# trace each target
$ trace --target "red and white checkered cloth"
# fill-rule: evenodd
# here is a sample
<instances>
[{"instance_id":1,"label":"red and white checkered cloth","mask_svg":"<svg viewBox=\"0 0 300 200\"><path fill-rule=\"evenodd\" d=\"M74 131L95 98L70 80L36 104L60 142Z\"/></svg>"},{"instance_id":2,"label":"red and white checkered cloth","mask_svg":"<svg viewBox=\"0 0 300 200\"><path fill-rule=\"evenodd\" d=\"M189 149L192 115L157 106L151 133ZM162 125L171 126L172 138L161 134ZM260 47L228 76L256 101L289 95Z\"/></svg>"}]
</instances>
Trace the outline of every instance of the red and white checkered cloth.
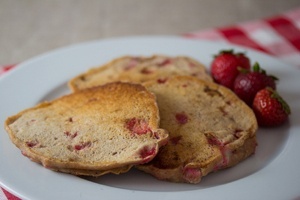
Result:
<instances>
[{"instance_id":1,"label":"red and white checkered cloth","mask_svg":"<svg viewBox=\"0 0 300 200\"><path fill-rule=\"evenodd\" d=\"M300 7L282 14L268 18L254 21L216 28L206 30L202 30L184 34L183 37L194 39L203 39L215 41L226 42L252 48L269 54L300 69ZM19 198L0 188L0 200L19 200ZM10 70L15 65L5 65L0 67L0 76Z\"/></svg>"},{"instance_id":2,"label":"red and white checkered cloth","mask_svg":"<svg viewBox=\"0 0 300 200\"><path fill-rule=\"evenodd\" d=\"M214 41L227 42L252 48L269 54L290 64L300 68L300 8L272 17L260 20L257 20L244 23L235 24L235 25L203 30L197 31L190 33L184 34L185 37L193 39L205 39Z\"/></svg>"}]
</instances>

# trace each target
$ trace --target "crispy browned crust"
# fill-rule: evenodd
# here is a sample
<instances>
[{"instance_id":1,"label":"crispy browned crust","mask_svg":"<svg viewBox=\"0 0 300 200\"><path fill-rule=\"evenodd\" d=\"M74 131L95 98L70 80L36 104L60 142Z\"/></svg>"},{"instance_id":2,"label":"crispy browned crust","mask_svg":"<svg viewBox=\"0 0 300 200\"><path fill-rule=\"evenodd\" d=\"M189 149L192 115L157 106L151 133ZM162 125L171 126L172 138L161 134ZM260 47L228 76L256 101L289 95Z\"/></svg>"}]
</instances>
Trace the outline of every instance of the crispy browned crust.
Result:
<instances>
[{"instance_id":1,"label":"crispy browned crust","mask_svg":"<svg viewBox=\"0 0 300 200\"><path fill-rule=\"evenodd\" d=\"M56 168L48 168L54 171L66 173L72 174L78 176L85 176L98 177L109 173L119 175L119 174L128 172L132 167L132 165L127 165L127 166L119 168L117 168L106 170L92 170L76 169L60 168L54 169Z\"/></svg>"},{"instance_id":2,"label":"crispy browned crust","mask_svg":"<svg viewBox=\"0 0 300 200\"><path fill-rule=\"evenodd\" d=\"M140 170L150 174L160 180L175 182L198 183L200 182L202 177L212 172L216 171L215 166L216 165L220 162L219 158L218 161L211 160L209 164L204 167L202 166L195 169L197 169L201 170L201 176L197 176L196 178L191 181L192 180L187 180L185 176L184 175L184 168L181 166L177 166L173 168L160 168L154 165L150 164L141 165L137 165L136 168ZM227 168L232 167L236 165L250 156L255 153L255 148L257 144L256 137L251 137L253 138L248 138L244 143L244 145L234 150L234 152L230 158L229 162L228 160L228 165L220 167L220 168L216 170L221 170Z\"/></svg>"}]
</instances>

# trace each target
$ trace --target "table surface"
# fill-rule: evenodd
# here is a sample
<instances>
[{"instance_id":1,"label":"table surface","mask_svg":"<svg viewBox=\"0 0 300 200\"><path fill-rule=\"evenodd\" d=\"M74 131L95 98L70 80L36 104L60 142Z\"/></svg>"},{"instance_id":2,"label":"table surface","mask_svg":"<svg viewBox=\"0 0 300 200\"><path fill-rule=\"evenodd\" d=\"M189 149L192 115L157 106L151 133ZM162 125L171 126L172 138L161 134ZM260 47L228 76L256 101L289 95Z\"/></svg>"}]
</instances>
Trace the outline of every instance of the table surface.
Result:
<instances>
[{"instance_id":1,"label":"table surface","mask_svg":"<svg viewBox=\"0 0 300 200\"><path fill-rule=\"evenodd\" d=\"M0 64L11 64L18 63L45 52L64 46L85 41L115 37L133 36L142 35L176 35L184 33L249 21L271 16L281 13L300 6L300 0L185 0L92 0L88 1L72 0L56 0L48 1L26 0L0 0Z\"/></svg>"}]
</instances>

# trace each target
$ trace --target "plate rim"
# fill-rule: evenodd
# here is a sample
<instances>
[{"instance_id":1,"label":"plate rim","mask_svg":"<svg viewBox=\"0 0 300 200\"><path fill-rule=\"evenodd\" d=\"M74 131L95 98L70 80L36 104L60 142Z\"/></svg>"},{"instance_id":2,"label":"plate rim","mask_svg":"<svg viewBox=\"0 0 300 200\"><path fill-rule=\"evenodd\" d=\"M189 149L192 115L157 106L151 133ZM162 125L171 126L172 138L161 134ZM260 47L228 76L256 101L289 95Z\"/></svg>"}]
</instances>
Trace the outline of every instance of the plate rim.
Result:
<instances>
[{"instance_id":1,"label":"plate rim","mask_svg":"<svg viewBox=\"0 0 300 200\"><path fill-rule=\"evenodd\" d=\"M169 39L173 40L190 41L194 41L199 43L203 42L209 44L207 43L221 44L217 42L213 42L206 40L202 40L185 38L178 36L129 36L131 37L126 37L110 38L102 40L97 40L84 42L63 47L50 51L34 57L23 62L19 64L13 69L9 72L5 74L0 77L0 84L6 80L11 79L12 76L16 76L24 70L25 70L26 66L29 66L36 62L40 60L42 60L52 55L59 54L62 52L66 51L70 51L70 49L77 48L81 48L82 46L86 46L93 45L96 43L111 42L127 40L154 40L169 40ZM269 59L276 60L276 62L279 62L289 68L297 70L295 67L288 64L269 55L262 52L259 52L252 49L236 45L234 45L227 43L221 43L226 46L231 46L238 49L246 49L247 51L254 52L258 53L263 55L263 57L268 57ZM13 190L13 186L6 185L1 179L0 181L0 185L5 189L12 193L25 198L29 198L24 196L20 192ZM276 162L276 159L273 161ZM286 152L282 152L283 154ZM216 189L212 189L213 191ZM135 192L138 193L140 192Z\"/></svg>"}]
</instances>

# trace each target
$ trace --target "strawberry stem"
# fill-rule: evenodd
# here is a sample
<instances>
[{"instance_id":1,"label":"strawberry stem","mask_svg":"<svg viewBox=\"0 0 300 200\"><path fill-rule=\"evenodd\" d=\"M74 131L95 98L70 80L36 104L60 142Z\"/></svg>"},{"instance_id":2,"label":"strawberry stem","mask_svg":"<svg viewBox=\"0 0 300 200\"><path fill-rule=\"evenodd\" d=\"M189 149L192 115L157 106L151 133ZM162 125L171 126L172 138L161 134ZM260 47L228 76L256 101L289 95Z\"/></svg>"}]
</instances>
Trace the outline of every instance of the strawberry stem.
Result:
<instances>
[{"instance_id":1,"label":"strawberry stem","mask_svg":"<svg viewBox=\"0 0 300 200\"><path fill-rule=\"evenodd\" d=\"M219 53L214 55L214 59L215 58L221 55L226 54L234 54L234 50L232 49L226 49L228 50L223 50L219 51Z\"/></svg>"},{"instance_id":2,"label":"strawberry stem","mask_svg":"<svg viewBox=\"0 0 300 200\"><path fill-rule=\"evenodd\" d=\"M239 52L235 53L234 50L235 49L227 49L219 51L219 53L214 55L213 57L215 58L221 55L226 54L230 54L240 57L238 56L243 56L247 53L243 52Z\"/></svg>"},{"instance_id":3,"label":"strawberry stem","mask_svg":"<svg viewBox=\"0 0 300 200\"><path fill-rule=\"evenodd\" d=\"M243 68L239 66L237 68L240 73L245 74L249 73L250 71L250 70Z\"/></svg>"},{"instance_id":4,"label":"strawberry stem","mask_svg":"<svg viewBox=\"0 0 300 200\"><path fill-rule=\"evenodd\" d=\"M261 70L260 66L258 62L255 62L253 66L253 71L256 72L260 72Z\"/></svg>"},{"instance_id":5,"label":"strawberry stem","mask_svg":"<svg viewBox=\"0 0 300 200\"><path fill-rule=\"evenodd\" d=\"M271 77L274 81L278 81L279 80L276 76L270 75L268 76Z\"/></svg>"},{"instance_id":6,"label":"strawberry stem","mask_svg":"<svg viewBox=\"0 0 300 200\"><path fill-rule=\"evenodd\" d=\"M233 49L230 49L226 50L222 50L218 53L221 54L226 54L226 53L230 54L234 54L234 50Z\"/></svg>"},{"instance_id":7,"label":"strawberry stem","mask_svg":"<svg viewBox=\"0 0 300 200\"><path fill-rule=\"evenodd\" d=\"M276 81L280 80L275 76L271 75L267 75L266 71L267 70L262 69L259 64L258 62L255 62L253 66L253 71L256 72L263 74L264 74L270 77L275 81Z\"/></svg>"}]
</instances>

